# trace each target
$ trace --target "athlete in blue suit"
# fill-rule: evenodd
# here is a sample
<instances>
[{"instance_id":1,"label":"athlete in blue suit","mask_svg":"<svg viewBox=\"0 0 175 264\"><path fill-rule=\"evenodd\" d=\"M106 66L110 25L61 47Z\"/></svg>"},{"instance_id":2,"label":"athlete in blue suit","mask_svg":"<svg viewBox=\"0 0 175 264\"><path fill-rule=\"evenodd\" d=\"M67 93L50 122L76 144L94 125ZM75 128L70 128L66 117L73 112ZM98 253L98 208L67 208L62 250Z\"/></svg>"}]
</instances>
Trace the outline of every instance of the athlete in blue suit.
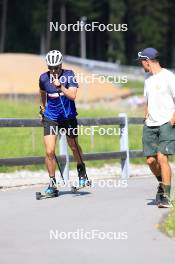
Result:
<instances>
[{"instance_id":1,"label":"athlete in blue suit","mask_svg":"<svg viewBox=\"0 0 175 264\"><path fill-rule=\"evenodd\" d=\"M77 113L75 104L75 100L77 92L78 84L76 81L74 73L72 70L68 70L62 69L62 62L63 58L61 53L56 50L51 50L46 56L46 60L48 67L48 71L42 74L39 79L40 95L41 99L41 103L42 121L44 128L44 140L46 152L46 164L50 179L50 183L46 191L47 194L52 194L56 190L55 183L56 185L55 173L56 167L55 152L56 142L58 134L58 131L66 132L68 144L72 151L75 159L77 163L77 168L79 179L80 185L84 185L86 180L86 172L85 165L82 161L82 151L80 145L78 144L77 125L77 118L76 120Z\"/></svg>"}]
</instances>

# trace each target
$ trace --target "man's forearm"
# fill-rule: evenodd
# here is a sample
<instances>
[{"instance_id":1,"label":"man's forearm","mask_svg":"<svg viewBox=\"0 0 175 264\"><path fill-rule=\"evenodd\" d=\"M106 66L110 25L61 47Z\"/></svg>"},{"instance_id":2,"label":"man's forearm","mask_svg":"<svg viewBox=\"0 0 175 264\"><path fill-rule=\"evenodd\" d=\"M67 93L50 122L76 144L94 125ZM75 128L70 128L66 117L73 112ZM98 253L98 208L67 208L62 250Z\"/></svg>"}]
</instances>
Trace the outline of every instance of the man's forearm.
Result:
<instances>
[{"instance_id":1,"label":"man's forearm","mask_svg":"<svg viewBox=\"0 0 175 264\"><path fill-rule=\"evenodd\" d=\"M55 78L53 81L53 83L57 88L59 91L59 92L63 92L65 96L72 100L75 100L77 92L77 88L75 87L69 87L69 89L67 89L62 85L58 79L59 78Z\"/></svg>"},{"instance_id":2,"label":"man's forearm","mask_svg":"<svg viewBox=\"0 0 175 264\"><path fill-rule=\"evenodd\" d=\"M41 91L40 92L40 103L41 107L45 108L46 102L46 96L45 92Z\"/></svg>"},{"instance_id":3,"label":"man's forearm","mask_svg":"<svg viewBox=\"0 0 175 264\"><path fill-rule=\"evenodd\" d=\"M72 88L67 89L63 86L61 86L60 89L60 91L62 91L66 97L67 97L72 100L75 100L76 98L77 89L76 88L70 89Z\"/></svg>"},{"instance_id":4,"label":"man's forearm","mask_svg":"<svg viewBox=\"0 0 175 264\"><path fill-rule=\"evenodd\" d=\"M144 111L144 118L147 119L148 115L148 106L149 105L145 104Z\"/></svg>"},{"instance_id":5,"label":"man's forearm","mask_svg":"<svg viewBox=\"0 0 175 264\"><path fill-rule=\"evenodd\" d=\"M175 124L175 110L170 120L170 122L173 126Z\"/></svg>"}]
</instances>

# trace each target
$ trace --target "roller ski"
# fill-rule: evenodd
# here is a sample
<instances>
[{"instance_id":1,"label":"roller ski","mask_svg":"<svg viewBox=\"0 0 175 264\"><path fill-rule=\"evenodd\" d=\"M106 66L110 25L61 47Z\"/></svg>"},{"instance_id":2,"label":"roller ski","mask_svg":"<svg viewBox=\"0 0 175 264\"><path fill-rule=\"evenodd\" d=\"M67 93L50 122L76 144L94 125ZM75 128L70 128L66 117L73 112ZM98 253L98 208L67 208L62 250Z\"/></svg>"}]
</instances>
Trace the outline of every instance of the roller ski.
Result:
<instances>
[{"instance_id":1,"label":"roller ski","mask_svg":"<svg viewBox=\"0 0 175 264\"><path fill-rule=\"evenodd\" d=\"M79 185L77 186L72 186L71 189L72 192L75 193L79 190L80 190L86 187L91 187L91 181L89 180L88 179L86 172L85 165L83 162L82 164L78 164L77 167L78 174L79 180Z\"/></svg>"},{"instance_id":2,"label":"roller ski","mask_svg":"<svg viewBox=\"0 0 175 264\"><path fill-rule=\"evenodd\" d=\"M58 197L59 193L59 191L56 186L56 181L55 177L50 177L50 183L49 185L43 194L40 192L36 192L36 200L38 200L50 198Z\"/></svg>"},{"instance_id":3,"label":"roller ski","mask_svg":"<svg viewBox=\"0 0 175 264\"><path fill-rule=\"evenodd\" d=\"M92 184L90 180L84 179L85 183L82 184L84 185L79 184L79 186L75 187L77 186L72 186L71 188L71 192L74 193L75 193L80 190L86 187L91 187Z\"/></svg>"}]
</instances>

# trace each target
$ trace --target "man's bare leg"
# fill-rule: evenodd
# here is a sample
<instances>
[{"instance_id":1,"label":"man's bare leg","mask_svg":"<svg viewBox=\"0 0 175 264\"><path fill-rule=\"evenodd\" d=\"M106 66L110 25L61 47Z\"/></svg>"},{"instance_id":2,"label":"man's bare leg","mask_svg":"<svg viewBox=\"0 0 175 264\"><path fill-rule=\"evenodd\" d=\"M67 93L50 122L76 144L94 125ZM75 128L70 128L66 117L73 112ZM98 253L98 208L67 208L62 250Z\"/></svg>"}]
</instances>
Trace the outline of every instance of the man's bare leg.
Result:
<instances>
[{"instance_id":1,"label":"man's bare leg","mask_svg":"<svg viewBox=\"0 0 175 264\"><path fill-rule=\"evenodd\" d=\"M70 148L71 149L75 160L76 160L77 164L81 164L83 159L82 158L82 150L78 142L78 138L74 138L76 139L68 137L67 138L68 144Z\"/></svg>"},{"instance_id":2,"label":"man's bare leg","mask_svg":"<svg viewBox=\"0 0 175 264\"><path fill-rule=\"evenodd\" d=\"M148 164L150 169L152 172L156 177L159 182L162 182L161 169L160 165L157 159L157 156L148 156L147 159L147 164Z\"/></svg>"},{"instance_id":3,"label":"man's bare leg","mask_svg":"<svg viewBox=\"0 0 175 264\"><path fill-rule=\"evenodd\" d=\"M53 135L48 135L44 136L44 141L46 153L46 156L45 161L46 165L49 175L50 179L51 177L55 184L56 182L55 178L56 164L55 155L55 151L57 136Z\"/></svg>"},{"instance_id":4,"label":"man's bare leg","mask_svg":"<svg viewBox=\"0 0 175 264\"><path fill-rule=\"evenodd\" d=\"M168 159L168 156L163 154L159 152L157 155L157 158L161 168L162 181L165 193L169 195L170 197L171 181L172 174Z\"/></svg>"},{"instance_id":5,"label":"man's bare leg","mask_svg":"<svg viewBox=\"0 0 175 264\"><path fill-rule=\"evenodd\" d=\"M84 164L82 156L82 150L78 142L78 138L76 136L75 140L74 138L67 137L67 139L69 146L71 149L74 157L77 163L77 170L79 179L79 183L81 186L85 186L86 182L86 179L87 177L85 164Z\"/></svg>"},{"instance_id":6,"label":"man's bare leg","mask_svg":"<svg viewBox=\"0 0 175 264\"><path fill-rule=\"evenodd\" d=\"M159 183L156 195L155 201L157 205L160 203L161 196L164 192L164 190L162 180L162 176L161 167L158 161L157 156L150 156L148 157L147 158L147 164L148 164L150 169L157 179Z\"/></svg>"}]
</instances>

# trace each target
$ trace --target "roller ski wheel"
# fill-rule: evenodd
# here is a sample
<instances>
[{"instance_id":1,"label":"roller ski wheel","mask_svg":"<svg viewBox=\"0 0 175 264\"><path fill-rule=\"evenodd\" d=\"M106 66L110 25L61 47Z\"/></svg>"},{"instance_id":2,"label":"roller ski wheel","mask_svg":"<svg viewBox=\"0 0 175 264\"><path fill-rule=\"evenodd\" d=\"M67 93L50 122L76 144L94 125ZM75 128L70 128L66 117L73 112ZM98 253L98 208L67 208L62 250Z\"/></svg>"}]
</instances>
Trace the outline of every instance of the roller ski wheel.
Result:
<instances>
[{"instance_id":1,"label":"roller ski wheel","mask_svg":"<svg viewBox=\"0 0 175 264\"><path fill-rule=\"evenodd\" d=\"M90 181L89 179L86 184L86 186L87 186L91 187L92 183L91 179Z\"/></svg>"},{"instance_id":2,"label":"roller ski wheel","mask_svg":"<svg viewBox=\"0 0 175 264\"><path fill-rule=\"evenodd\" d=\"M58 189L57 191L56 189L55 192L51 194L46 193L42 194L41 192L36 192L36 200L46 199L49 198L53 198L58 197L59 193Z\"/></svg>"},{"instance_id":3,"label":"roller ski wheel","mask_svg":"<svg viewBox=\"0 0 175 264\"><path fill-rule=\"evenodd\" d=\"M88 180L87 180L86 184L82 186L77 186L79 187L73 186L71 187L71 191L72 193L76 193L78 191L87 187L91 187L92 183L92 181Z\"/></svg>"},{"instance_id":4,"label":"roller ski wheel","mask_svg":"<svg viewBox=\"0 0 175 264\"><path fill-rule=\"evenodd\" d=\"M78 192L77 191L77 187L73 186L71 188L71 192L74 193Z\"/></svg>"}]
</instances>

